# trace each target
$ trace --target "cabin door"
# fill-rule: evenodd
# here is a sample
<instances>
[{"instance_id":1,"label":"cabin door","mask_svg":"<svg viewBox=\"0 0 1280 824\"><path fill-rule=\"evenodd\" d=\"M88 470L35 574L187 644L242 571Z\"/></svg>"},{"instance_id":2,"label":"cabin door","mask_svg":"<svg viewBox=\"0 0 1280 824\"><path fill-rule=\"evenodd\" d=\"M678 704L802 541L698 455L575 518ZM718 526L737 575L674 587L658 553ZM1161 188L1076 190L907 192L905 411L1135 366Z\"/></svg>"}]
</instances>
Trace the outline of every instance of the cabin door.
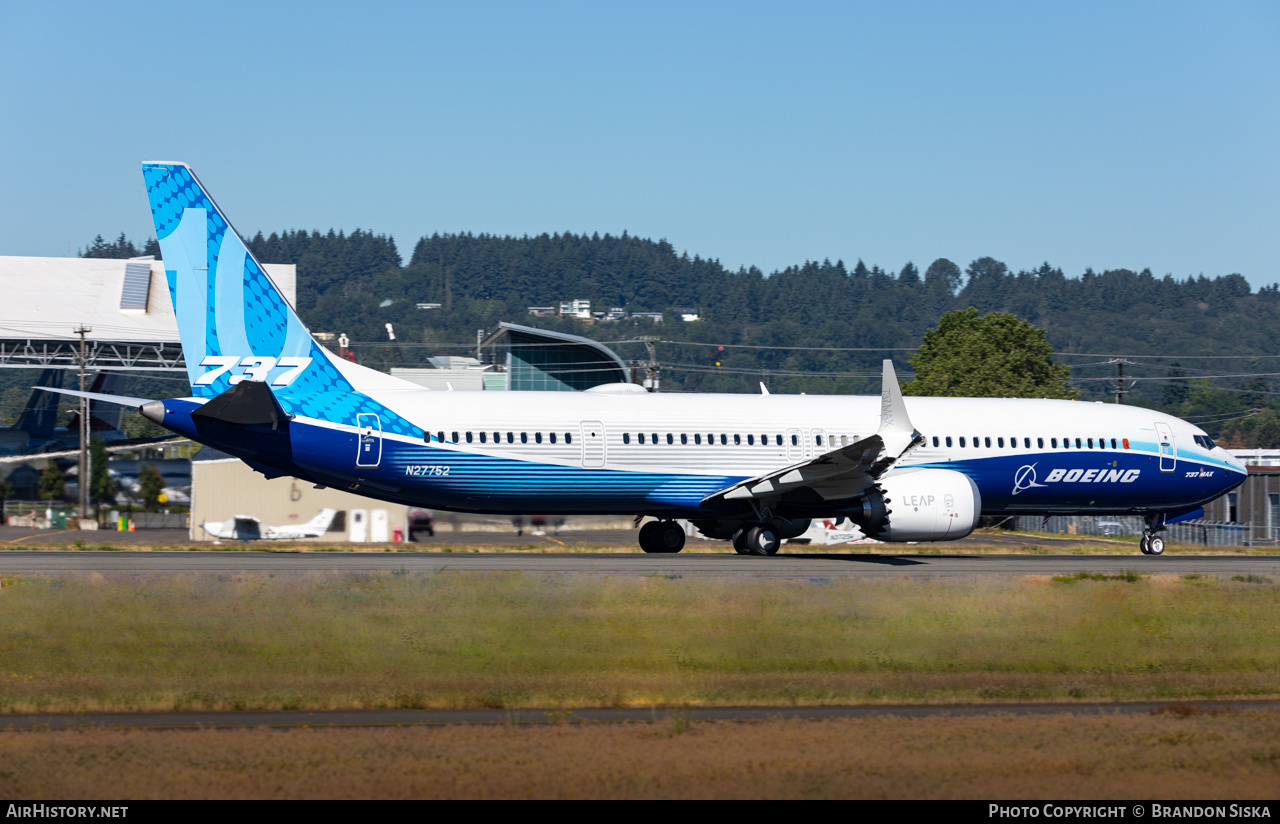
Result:
<instances>
[{"instance_id":1,"label":"cabin door","mask_svg":"<svg viewBox=\"0 0 1280 824\"><path fill-rule=\"evenodd\" d=\"M604 466L606 461L606 453L605 430L601 421L584 421L580 423L582 447L582 466L586 468L600 468Z\"/></svg>"},{"instance_id":2,"label":"cabin door","mask_svg":"<svg viewBox=\"0 0 1280 824\"><path fill-rule=\"evenodd\" d=\"M1173 432L1167 423L1157 422L1155 426L1160 457L1160 471L1165 472L1173 472L1176 466L1176 442Z\"/></svg>"},{"instance_id":3,"label":"cabin door","mask_svg":"<svg viewBox=\"0 0 1280 824\"><path fill-rule=\"evenodd\" d=\"M380 419L378 415L370 413L361 413L357 415L358 439L358 451L356 461L356 467L377 467L380 462L382 445Z\"/></svg>"}]
</instances>

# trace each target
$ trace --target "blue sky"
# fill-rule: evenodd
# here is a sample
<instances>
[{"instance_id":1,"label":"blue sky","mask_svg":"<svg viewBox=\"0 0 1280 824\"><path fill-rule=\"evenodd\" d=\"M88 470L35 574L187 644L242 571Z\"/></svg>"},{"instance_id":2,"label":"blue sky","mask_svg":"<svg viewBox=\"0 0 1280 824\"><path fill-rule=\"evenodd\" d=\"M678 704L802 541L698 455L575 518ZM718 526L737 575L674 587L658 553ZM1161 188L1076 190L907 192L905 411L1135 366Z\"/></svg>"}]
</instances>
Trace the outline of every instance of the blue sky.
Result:
<instances>
[{"instance_id":1,"label":"blue sky","mask_svg":"<svg viewBox=\"0 0 1280 824\"><path fill-rule=\"evenodd\" d=\"M1149 267L1159 275L1244 274L1256 287L1280 280L1280 5L1273 2L519 3L7 3L0 17L0 254L69 255L99 233L140 239L152 232L138 161L156 159L189 161L240 231L361 227L394 235L406 260L417 237L435 232L612 232L667 239L679 250L768 271L809 260L861 259L893 269L946 256L961 265L987 254L1023 269L1047 260L1075 276L1087 268Z\"/></svg>"}]
</instances>

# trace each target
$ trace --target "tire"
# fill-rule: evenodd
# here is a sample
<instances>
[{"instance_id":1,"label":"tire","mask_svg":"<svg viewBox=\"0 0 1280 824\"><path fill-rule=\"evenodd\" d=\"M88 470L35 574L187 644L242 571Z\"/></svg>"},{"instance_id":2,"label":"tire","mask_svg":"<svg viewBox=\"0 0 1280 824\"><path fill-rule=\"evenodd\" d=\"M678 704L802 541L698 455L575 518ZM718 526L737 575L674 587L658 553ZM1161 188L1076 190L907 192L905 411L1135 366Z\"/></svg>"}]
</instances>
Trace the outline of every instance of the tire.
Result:
<instances>
[{"instance_id":1,"label":"tire","mask_svg":"<svg viewBox=\"0 0 1280 824\"><path fill-rule=\"evenodd\" d=\"M747 532L745 541L749 554L760 556L771 556L777 553L780 543L774 531L767 527L752 527Z\"/></svg>"},{"instance_id":2,"label":"tire","mask_svg":"<svg viewBox=\"0 0 1280 824\"><path fill-rule=\"evenodd\" d=\"M661 551L658 547L656 532L663 525L659 522L654 521L644 524L641 528L638 535L638 542L641 549L647 553L653 553Z\"/></svg>"},{"instance_id":3,"label":"tire","mask_svg":"<svg viewBox=\"0 0 1280 824\"><path fill-rule=\"evenodd\" d=\"M682 528L674 521L662 522L660 529L653 533L653 541L656 552L671 554L678 553L684 548L685 540L685 534Z\"/></svg>"},{"instance_id":4,"label":"tire","mask_svg":"<svg viewBox=\"0 0 1280 824\"><path fill-rule=\"evenodd\" d=\"M751 554L747 547L746 540L749 529L742 529L735 533L732 539L732 544L735 552L739 555L747 555Z\"/></svg>"},{"instance_id":5,"label":"tire","mask_svg":"<svg viewBox=\"0 0 1280 824\"><path fill-rule=\"evenodd\" d=\"M1160 536L1152 536L1148 542L1148 554L1154 556L1158 556L1163 554L1165 547L1165 542Z\"/></svg>"}]
</instances>

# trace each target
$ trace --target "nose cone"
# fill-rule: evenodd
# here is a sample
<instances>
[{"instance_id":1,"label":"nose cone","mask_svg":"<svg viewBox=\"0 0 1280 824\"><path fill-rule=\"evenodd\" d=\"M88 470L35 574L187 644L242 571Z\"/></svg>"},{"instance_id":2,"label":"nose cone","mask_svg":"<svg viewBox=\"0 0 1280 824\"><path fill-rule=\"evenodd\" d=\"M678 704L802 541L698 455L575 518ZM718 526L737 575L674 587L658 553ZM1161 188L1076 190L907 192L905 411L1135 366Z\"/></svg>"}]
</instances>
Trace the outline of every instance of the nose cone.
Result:
<instances>
[{"instance_id":1,"label":"nose cone","mask_svg":"<svg viewBox=\"0 0 1280 824\"><path fill-rule=\"evenodd\" d=\"M152 401L142 404L139 408L139 412L143 417L152 422L158 424L163 425L165 417L165 407L163 401Z\"/></svg>"},{"instance_id":2,"label":"nose cone","mask_svg":"<svg viewBox=\"0 0 1280 824\"><path fill-rule=\"evenodd\" d=\"M1237 458L1222 447L1218 446L1213 450L1213 454L1234 470L1242 474L1247 475L1248 470L1244 464Z\"/></svg>"}]
</instances>

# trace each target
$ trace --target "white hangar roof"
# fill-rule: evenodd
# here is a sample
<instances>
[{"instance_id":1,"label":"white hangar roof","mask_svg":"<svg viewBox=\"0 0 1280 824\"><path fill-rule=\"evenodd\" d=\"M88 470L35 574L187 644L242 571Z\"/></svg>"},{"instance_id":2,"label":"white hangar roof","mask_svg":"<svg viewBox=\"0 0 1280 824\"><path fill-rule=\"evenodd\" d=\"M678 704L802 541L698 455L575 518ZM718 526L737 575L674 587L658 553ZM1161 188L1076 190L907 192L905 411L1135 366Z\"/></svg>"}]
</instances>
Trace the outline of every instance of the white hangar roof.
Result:
<instances>
[{"instance_id":1,"label":"white hangar roof","mask_svg":"<svg viewBox=\"0 0 1280 824\"><path fill-rule=\"evenodd\" d=\"M87 340L143 343L178 342L179 337L162 261L82 258L0 256L0 339L32 341L77 339L74 330L82 324L92 328ZM264 269L289 302L296 305L296 264L264 264Z\"/></svg>"}]
</instances>

